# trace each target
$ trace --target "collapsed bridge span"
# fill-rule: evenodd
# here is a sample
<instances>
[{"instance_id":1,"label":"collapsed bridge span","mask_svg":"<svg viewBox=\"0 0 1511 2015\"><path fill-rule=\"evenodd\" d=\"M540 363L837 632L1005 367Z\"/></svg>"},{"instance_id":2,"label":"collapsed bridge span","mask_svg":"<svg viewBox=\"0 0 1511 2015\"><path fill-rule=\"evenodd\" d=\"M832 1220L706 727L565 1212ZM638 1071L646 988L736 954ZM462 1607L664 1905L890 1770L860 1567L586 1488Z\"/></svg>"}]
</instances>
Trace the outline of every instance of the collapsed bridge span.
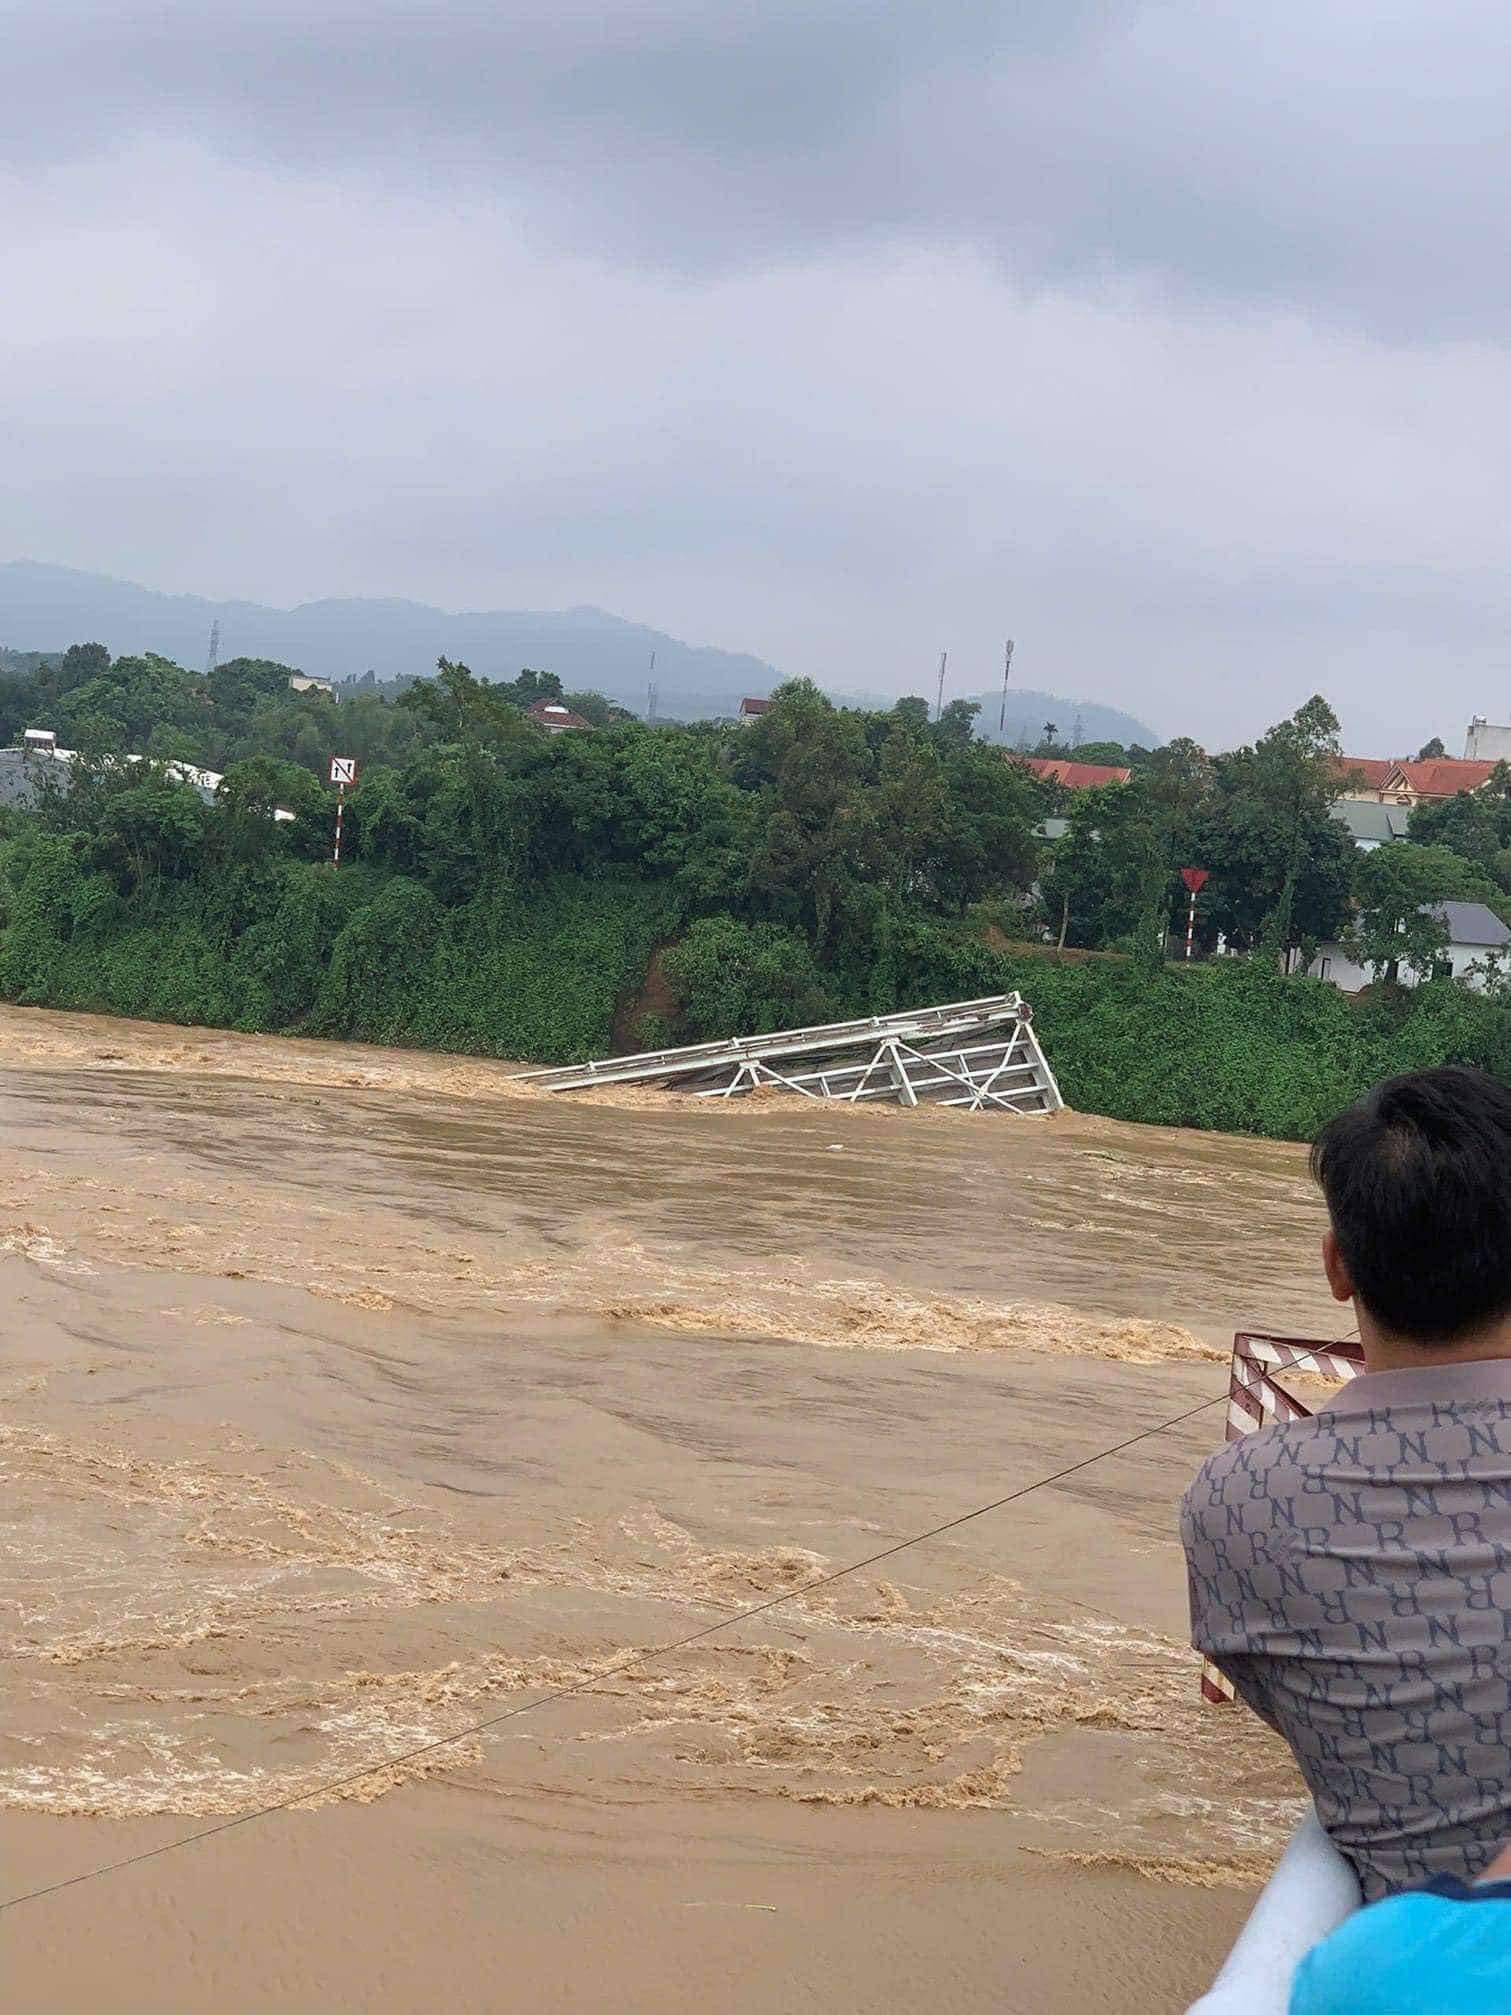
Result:
<instances>
[{"instance_id":1,"label":"collapsed bridge span","mask_svg":"<svg viewBox=\"0 0 1511 2015\"><path fill-rule=\"evenodd\" d=\"M577 1091L608 1084L638 1083L674 1087L699 1097L729 1098L773 1086L811 1098L849 1102L882 1101L1044 1114L1060 1109L1062 1096L1032 1025L1032 1010L1019 994L1013 993L893 1014L609 1058L524 1073L525 1078L551 1091Z\"/></svg>"}]
</instances>

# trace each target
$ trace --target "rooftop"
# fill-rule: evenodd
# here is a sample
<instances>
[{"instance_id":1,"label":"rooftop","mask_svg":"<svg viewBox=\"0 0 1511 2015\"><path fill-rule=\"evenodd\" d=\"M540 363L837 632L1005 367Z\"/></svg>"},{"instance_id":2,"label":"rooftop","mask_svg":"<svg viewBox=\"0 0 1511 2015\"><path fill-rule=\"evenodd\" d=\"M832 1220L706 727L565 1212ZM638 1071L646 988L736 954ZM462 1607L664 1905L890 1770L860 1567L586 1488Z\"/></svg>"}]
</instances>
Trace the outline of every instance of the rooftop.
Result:
<instances>
[{"instance_id":1,"label":"rooftop","mask_svg":"<svg viewBox=\"0 0 1511 2015\"><path fill-rule=\"evenodd\" d=\"M560 701L541 699L531 704L526 710L527 717L549 730L555 731L568 729L591 730L592 724Z\"/></svg>"},{"instance_id":2,"label":"rooftop","mask_svg":"<svg viewBox=\"0 0 1511 2015\"><path fill-rule=\"evenodd\" d=\"M1426 906L1430 914L1441 918L1448 926L1451 944L1476 948L1499 949L1511 947L1511 928L1484 903L1450 901Z\"/></svg>"},{"instance_id":3,"label":"rooftop","mask_svg":"<svg viewBox=\"0 0 1511 2015\"><path fill-rule=\"evenodd\" d=\"M1370 758L1344 755L1332 759L1333 774L1341 784L1356 777L1361 786L1380 790L1396 766L1396 760L1387 758Z\"/></svg>"},{"instance_id":4,"label":"rooftop","mask_svg":"<svg viewBox=\"0 0 1511 2015\"><path fill-rule=\"evenodd\" d=\"M1356 845L1381 844L1408 837L1410 807L1367 800L1343 799L1331 806L1331 817L1347 829Z\"/></svg>"},{"instance_id":5,"label":"rooftop","mask_svg":"<svg viewBox=\"0 0 1511 2015\"><path fill-rule=\"evenodd\" d=\"M1009 753L1009 759L1014 760L1043 780L1055 782L1070 790L1094 789L1113 784L1127 784L1131 778L1131 769L1124 767L1080 762L1070 759L1017 756Z\"/></svg>"},{"instance_id":6,"label":"rooftop","mask_svg":"<svg viewBox=\"0 0 1511 2015\"><path fill-rule=\"evenodd\" d=\"M1391 767L1391 784L1398 778L1416 795L1437 798L1448 798L1460 792L1477 790L1487 782L1495 767L1493 762L1486 760L1475 761L1449 758L1436 758L1423 761L1399 761Z\"/></svg>"}]
</instances>

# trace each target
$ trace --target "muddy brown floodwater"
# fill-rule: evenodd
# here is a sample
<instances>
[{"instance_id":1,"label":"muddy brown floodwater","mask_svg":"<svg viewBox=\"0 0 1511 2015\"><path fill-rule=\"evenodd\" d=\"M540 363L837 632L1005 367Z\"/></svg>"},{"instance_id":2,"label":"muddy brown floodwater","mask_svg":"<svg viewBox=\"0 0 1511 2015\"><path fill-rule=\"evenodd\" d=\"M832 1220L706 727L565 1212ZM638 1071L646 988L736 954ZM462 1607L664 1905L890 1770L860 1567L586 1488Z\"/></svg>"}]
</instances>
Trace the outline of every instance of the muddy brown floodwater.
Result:
<instances>
[{"instance_id":1,"label":"muddy brown floodwater","mask_svg":"<svg viewBox=\"0 0 1511 2015\"><path fill-rule=\"evenodd\" d=\"M1283 1749L1245 1713L1199 1705L1174 1515L1185 1479L1221 1431L1220 1407L832 1587L804 1585L1219 1393L1235 1325L1337 1334L1313 1259L1320 1220L1299 1149L1064 1116L1048 1121L756 1102L719 1108L652 1093L550 1099L480 1062L0 1009L0 1278L8 1309L0 1385L6 1710L0 1730L0 1890L11 1899L274 1803L290 1808L6 1911L6 2003L20 2010L699 2010L1160 2011L1202 1985L1300 1807ZM722 1622L719 1633L543 1706L527 1705L626 1656ZM408 1752L520 1706L527 1712L408 1761ZM743 1623L741 1609L787 1590L792 1599Z\"/></svg>"}]
</instances>

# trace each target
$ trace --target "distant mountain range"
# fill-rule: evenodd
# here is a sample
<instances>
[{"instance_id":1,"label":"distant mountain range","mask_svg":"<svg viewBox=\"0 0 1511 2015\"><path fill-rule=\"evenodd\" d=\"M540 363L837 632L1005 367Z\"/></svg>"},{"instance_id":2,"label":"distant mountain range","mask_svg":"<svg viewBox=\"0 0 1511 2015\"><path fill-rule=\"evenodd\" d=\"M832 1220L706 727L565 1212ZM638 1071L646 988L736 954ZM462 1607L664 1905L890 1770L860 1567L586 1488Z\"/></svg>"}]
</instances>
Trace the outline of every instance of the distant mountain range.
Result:
<instances>
[{"instance_id":1,"label":"distant mountain range","mask_svg":"<svg viewBox=\"0 0 1511 2015\"><path fill-rule=\"evenodd\" d=\"M187 666L204 665L212 626L218 624L220 659L244 656L273 659L317 676L340 679L373 671L379 680L429 674L440 655L464 661L481 677L512 679L525 666L556 672L568 689L592 689L644 714L649 679L656 681L658 713L675 719L714 718L735 714L742 696L765 696L782 680L779 670L754 656L685 642L593 607L543 612L499 611L453 613L404 599L327 599L283 610L252 603L165 594L89 572L24 560L0 564L0 649L50 652L84 640L102 642L115 654L154 651ZM1079 716L1082 739L1155 740L1147 727L1115 709L1024 689L1010 699L1006 740L1037 739L1046 720L1054 720L1067 742ZM979 730L996 740L1000 695L983 695ZM896 696L835 694L887 707Z\"/></svg>"}]
</instances>

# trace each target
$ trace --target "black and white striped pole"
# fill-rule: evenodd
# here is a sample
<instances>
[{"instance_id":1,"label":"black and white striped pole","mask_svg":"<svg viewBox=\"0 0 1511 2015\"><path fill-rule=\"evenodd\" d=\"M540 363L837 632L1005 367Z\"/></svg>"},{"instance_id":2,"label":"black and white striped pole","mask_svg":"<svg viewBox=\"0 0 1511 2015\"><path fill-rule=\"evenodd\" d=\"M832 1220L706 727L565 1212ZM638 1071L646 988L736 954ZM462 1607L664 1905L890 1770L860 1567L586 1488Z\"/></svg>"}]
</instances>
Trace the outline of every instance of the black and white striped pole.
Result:
<instances>
[{"instance_id":1,"label":"black and white striped pole","mask_svg":"<svg viewBox=\"0 0 1511 2015\"><path fill-rule=\"evenodd\" d=\"M342 850L345 788L355 783L357 776L358 764L356 759L332 756L330 764L329 780L337 789L338 795L332 860L334 868L339 868Z\"/></svg>"}]
</instances>

